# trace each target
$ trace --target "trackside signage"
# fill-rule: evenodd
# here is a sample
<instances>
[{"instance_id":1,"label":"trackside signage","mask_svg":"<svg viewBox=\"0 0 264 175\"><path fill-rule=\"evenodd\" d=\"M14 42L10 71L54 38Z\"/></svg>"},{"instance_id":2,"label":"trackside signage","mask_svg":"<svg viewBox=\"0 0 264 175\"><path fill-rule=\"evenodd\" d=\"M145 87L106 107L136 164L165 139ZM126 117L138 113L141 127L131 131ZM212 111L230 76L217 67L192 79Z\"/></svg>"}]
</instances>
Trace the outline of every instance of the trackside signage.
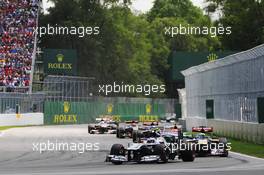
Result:
<instances>
[{"instance_id":1,"label":"trackside signage","mask_svg":"<svg viewBox=\"0 0 264 175\"><path fill-rule=\"evenodd\" d=\"M63 113L58 114L54 114L53 119L53 124L77 124L78 120L77 122L77 114L72 114L71 112L71 108L70 103L65 101L63 104Z\"/></svg>"},{"instance_id":2,"label":"trackside signage","mask_svg":"<svg viewBox=\"0 0 264 175\"><path fill-rule=\"evenodd\" d=\"M76 124L85 124L95 122L96 118L107 118L119 122L133 121L146 122L153 122L158 121L161 117L165 115L165 108L164 104L159 104L153 103L149 104L143 103L117 103L119 102L112 103L108 103L103 101L85 102L79 102L57 101L59 102L46 101L44 105L44 123L50 125Z\"/></svg>"},{"instance_id":3,"label":"trackside signage","mask_svg":"<svg viewBox=\"0 0 264 175\"><path fill-rule=\"evenodd\" d=\"M108 115L100 115L99 118L105 118L110 119L117 122L131 121L146 122L154 122L159 121L160 117L161 116L152 114L152 105L150 104L145 104L145 111L142 110L142 114L136 115L138 114L132 115L124 115L126 114L120 115L113 115L113 113L118 113L115 108L119 108L118 104L117 106L116 106L110 103L110 104L107 105L107 110L106 108L107 114Z\"/></svg>"},{"instance_id":4,"label":"trackside signage","mask_svg":"<svg viewBox=\"0 0 264 175\"><path fill-rule=\"evenodd\" d=\"M77 54L75 50L71 50L51 49L45 49L44 52L44 70L45 74L52 75L76 75L76 68L77 58Z\"/></svg>"}]
</instances>

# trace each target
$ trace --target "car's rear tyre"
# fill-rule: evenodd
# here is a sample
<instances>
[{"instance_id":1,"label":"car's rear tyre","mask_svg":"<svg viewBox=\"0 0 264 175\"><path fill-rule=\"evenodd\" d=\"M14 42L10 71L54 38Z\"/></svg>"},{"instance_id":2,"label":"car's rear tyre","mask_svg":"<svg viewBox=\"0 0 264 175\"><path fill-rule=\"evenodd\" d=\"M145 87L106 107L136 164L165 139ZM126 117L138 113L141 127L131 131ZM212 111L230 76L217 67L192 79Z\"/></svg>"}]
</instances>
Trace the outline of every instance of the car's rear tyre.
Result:
<instances>
[{"instance_id":1,"label":"car's rear tyre","mask_svg":"<svg viewBox=\"0 0 264 175\"><path fill-rule=\"evenodd\" d=\"M126 135L130 138L133 138L133 130L134 132L133 128L128 128L123 131L126 133L128 134Z\"/></svg>"},{"instance_id":2,"label":"car's rear tyre","mask_svg":"<svg viewBox=\"0 0 264 175\"><path fill-rule=\"evenodd\" d=\"M222 157L228 157L229 152L226 150L223 151L225 152L221 155L219 156Z\"/></svg>"},{"instance_id":3,"label":"car's rear tyre","mask_svg":"<svg viewBox=\"0 0 264 175\"><path fill-rule=\"evenodd\" d=\"M89 125L88 127L88 133L92 132L91 131L91 127Z\"/></svg>"},{"instance_id":4,"label":"car's rear tyre","mask_svg":"<svg viewBox=\"0 0 264 175\"><path fill-rule=\"evenodd\" d=\"M228 153L227 146L227 139L225 138L219 138L219 143L224 144L224 153L221 155L219 156L224 157L228 157L229 151Z\"/></svg>"},{"instance_id":5,"label":"car's rear tyre","mask_svg":"<svg viewBox=\"0 0 264 175\"><path fill-rule=\"evenodd\" d=\"M110 151L110 155L121 156L125 156L125 149L123 145L121 144L115 144L113 145L112 146ZM116 165L120 165L124 162L120 161L113 161L115 162L111 162Z\"/></svg>"},{"instance_id":6,"label":"car's rear tyre","mask_svg":"<svg viewBox=\"0 0 264 175\"><path fill-rule=\"evenodd\" d=\"M137 133L135 142L137 143L141 143L141 138L142 140L143 136L142 132L138 131L136 131Z\"/></svg>"},{"instance_id":7,"label":"car's rear tyre","mask_svg":"<svg viewBox=\"0 0 264 175\"><path fill-rule=\"evenodd\" d=\"M133 143L136 143L137 137L137 131L133 131L132 133L132 137Z\"/></svg>"},{"instance_id":8,"label":"car's rear tyre","mask_svg":"<svg viewBox=\"0 0 264 175\"><path fill-rule=\"evenodd\" d=\"M195 158L195 153L194 149L195 150L193 146L190 144L185 142L185 143L187 146L188 147L184 150L183 150L180 152L181 156L180 156L183 161L186 162L193 162Z\"/></svg>"},{"instance_id":9,"label":"car's rear tyre","mask_svg":"<svg viewBox=\"0 0 264 175\"><path fill-rule=\"evenodd\" d=\"M154 152L155 154L160 156L160 159L162 163L167 163L168 161L169 156L166 152L164 146L165 145L158 144L160 145L156 145L154 148Z\"/></svg>"},{"instance_id":10,"label":"car's rear tyre","mask_svg":"<svg viewBox=\"0 0 264 175\"><path fill-rule=\"evenodd\" d=\"M208 152L204 151L198 151L197 156L200 157L206 157L210 154Z\"/></svg>"},{"instance_id":11,"label":"car's rear tyre","mask_svg":"<svg viewBox=\"0 0 264 175\"><path fill-rule=\"evenodd\" d=\"M120 138L125 138L125 130L123 128L119 128L118 132L119 130L119 135L118 133L119 137Z\"/></svg>"},{"instance_id":12,"label":"car's rear tyre","mask_svg":"<svg viewBox=\"0 0 264 175\"><path fill-rule=\"evenodd\" d=\"M184 162L190 162L194 161L195 157L195 155L194 151L185 150L187 151L182 151L181 153L181 157Z\"/></svg>"},{"instance_id":13,"label":"car's rear tyre","mask_svg":"<svg viewBox=\"0 0 264 175\"><path fill-rule=\"evenodd\" d=\"M119 133L119 129L117 127L116 132L116 137L119 138L120 138Z\"/></svg>"}]
</instances>

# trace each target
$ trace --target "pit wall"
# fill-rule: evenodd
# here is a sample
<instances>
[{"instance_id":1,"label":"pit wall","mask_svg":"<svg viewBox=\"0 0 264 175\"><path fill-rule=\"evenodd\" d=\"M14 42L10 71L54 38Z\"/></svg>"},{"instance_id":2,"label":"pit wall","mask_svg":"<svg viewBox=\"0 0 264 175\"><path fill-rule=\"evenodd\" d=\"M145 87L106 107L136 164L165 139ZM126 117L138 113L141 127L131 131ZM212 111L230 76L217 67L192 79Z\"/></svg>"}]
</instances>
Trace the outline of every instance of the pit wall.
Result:
<instances>
[{"instance_id":1,"label":"pit wall","mask_svg":"<svg viewBox=\"0 0 264 175\"><path fill-rule=\"evenodd\" d=\"M42 113L27 113L23 114L18 114L20 115L14 114L0 114L0 126L18 126L35 125L43 125L44 123L44 114Z\"/></svg>"},{"instance_id":2,"label":"pit wall","mask_svg":"<svg viewBox=\"0 0 264 175\"><path fill-rule=\"evenodd\" d=\"M223 136L242 140L246 141L260 144L264 144L264 124L253 123L249 123L233 121L224 120L206 119L205 119L197 117L188 118L187 116L186 121L186 129L191 132L192 127L195 126L205 126L212 127L214 128L214 132L215 134Z\"/></svg>"}]
</instances>

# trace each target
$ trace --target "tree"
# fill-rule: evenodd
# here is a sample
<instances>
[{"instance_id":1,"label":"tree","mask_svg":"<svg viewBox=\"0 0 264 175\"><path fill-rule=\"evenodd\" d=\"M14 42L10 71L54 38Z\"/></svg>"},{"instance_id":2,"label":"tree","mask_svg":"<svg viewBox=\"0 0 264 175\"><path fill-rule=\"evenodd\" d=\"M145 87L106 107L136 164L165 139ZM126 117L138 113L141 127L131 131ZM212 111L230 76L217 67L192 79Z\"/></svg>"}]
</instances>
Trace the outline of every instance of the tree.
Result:
<instances>
[{"instance_id":1,"label":"tree","mask_svg":"<svg viewBox=\"0 0 264 175\"><path fill-rule=\"evenodd\" d=\"M105 1L101 4L100 1L70 0L66 3L61 0L54 0L55 7L50 9L48 15L42 15L40 24L44 26L48 24L64 26L100 26L100 35L93 35L80 38L77 36L44 36L41 43L42 47L57 48L70 48L77 49L79 58L78 63L79 74L82 76L94 76L100 83L105 83L122 82L130 84L153 84L158 85L162 84L162 78L158 69L167 69L167 65L165 61L167 59L169 51L165 43L154 43L154 39L158 42L163 40L163 36L158 35L150 31L149 23L145 17L134 15L129 8L129 1L125 1L121 4L114 0ZM141 95L139 94L127 94L130 95ZM160 44L164 45L159 48Z\"/></svg>"},{"instance_id":2,"label":"tree","mask_svg":"<svg viewBox=\"0 0 264 175\"><path fill-rule=\"evenodd\" d=\"M239 1L229 0L206 0L210 3L207 8L208 12L212 13L217 10L221 11L222 15L218 21L215 22L221 24L225 26L232 26L232 34L229 36L223 36L219 39L222 42L223 48L231 50L246 50L256 46L264 42L264 0L243 0Z\"/></svg>"},{"instance_id":3,"label":"tree","mask_svg":"<svg viewBox=\"0 0 264 175\"><path fill-rule=\"evenodd\" d=\"M100 34L81 37L76 35L52 36L44 36L41 40L41 46L51 48L76 49L78 53L78 65L79 75L94 77L98 80L100 84L106 83L121 82L132 84L149 84L162 85L166 80L168 68L169 70L168 59L170 52L175 50L196 51L201 51L216 50L220 48L220 44L217 37L213 38L208 35L179 35L173 38L164 34L164 28L167 26L187 25L196 26L213 26L213 24L208 16L204 15L201 9L194 6L190 0L183 1L179 0L156 0L153 7L149 13L141 15L136 15L132 13L129 7L132 1L128 0L124 0L121 4L119 0L95 0L91 1L83 0L68 0L66 4L64 0L52 0L56 6L48 10L49 14L40 16L40 26L51 25L85 27L89 26L93 27L98 26L100 29ZM136 94L128 94L134 96Z\"/></svg>"},{"instance_id":4,"label":"tree","mask_svg":"<svg viewBox=\"0 0 264 175\"><path fill-rule=\"evenodd\" d=\"M154 6L148 14L148 19L153 25L153 27L156 27L163 31L166 26L170 26L174 27L180 25L187 26L204 27L202 26L212 27L213 24L208 16L204 15L202 10L198 7L194 6L190 0L183 1L179 0L154 0ZM173 50L180 51L190 51L194 52L201 51L208 51L216 50L220 49L220 44L217 37L213 38L209 35L178 35L172 38L166 35L166 40L169 44L169 48L173 51Z\"/></svg>"}]
</instances>

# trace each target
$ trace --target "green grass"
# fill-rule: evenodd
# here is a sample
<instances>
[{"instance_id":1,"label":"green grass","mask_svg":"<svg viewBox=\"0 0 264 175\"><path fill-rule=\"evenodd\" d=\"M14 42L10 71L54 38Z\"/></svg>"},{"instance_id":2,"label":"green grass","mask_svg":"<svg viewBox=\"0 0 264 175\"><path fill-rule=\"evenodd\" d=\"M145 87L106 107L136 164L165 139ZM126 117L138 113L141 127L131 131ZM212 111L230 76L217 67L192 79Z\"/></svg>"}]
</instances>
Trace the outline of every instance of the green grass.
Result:
<instances>
[{"instance_id":1,"label":"green grass","mask_svg":"<svg viewBox=\"0 0 264 175\"><path fill-rule=\"evenodd\" d=\"M244 141L238 140L239 139L228 138L228 142L232 143L231 144L231 151L240 153L256 157L263 158L264 158L264 145L257 144ZM221 136L214 134L212 135L216 137L221 137ZM196 133L188 132L186 133L190 134L194 134ZM206 135L211 136L211 135L207 133Z\"/></svg>"},{"instance_id":2,"label":"green grass","mask_svg":"<svg viewBox=\"0 0 264 175\"><path fill-rule=\"evenodd\" d=\"M0 126L0 131L1 131L13 128L26 127L28 126Z\"/></svg>"},{"instance_id":3,"label":"green grass","mask_svg":"<svg viewBox=\"0 0 264 175\"><path fill-rule=\"evenodd\" d=\"M240 153L244 154L261 158L264 158L264 145L262 145L246 142L234 139L228 139L228 143L229 142L231 143L231 147L232 147L231 151Z\"/></svg>"}]
</instances>

